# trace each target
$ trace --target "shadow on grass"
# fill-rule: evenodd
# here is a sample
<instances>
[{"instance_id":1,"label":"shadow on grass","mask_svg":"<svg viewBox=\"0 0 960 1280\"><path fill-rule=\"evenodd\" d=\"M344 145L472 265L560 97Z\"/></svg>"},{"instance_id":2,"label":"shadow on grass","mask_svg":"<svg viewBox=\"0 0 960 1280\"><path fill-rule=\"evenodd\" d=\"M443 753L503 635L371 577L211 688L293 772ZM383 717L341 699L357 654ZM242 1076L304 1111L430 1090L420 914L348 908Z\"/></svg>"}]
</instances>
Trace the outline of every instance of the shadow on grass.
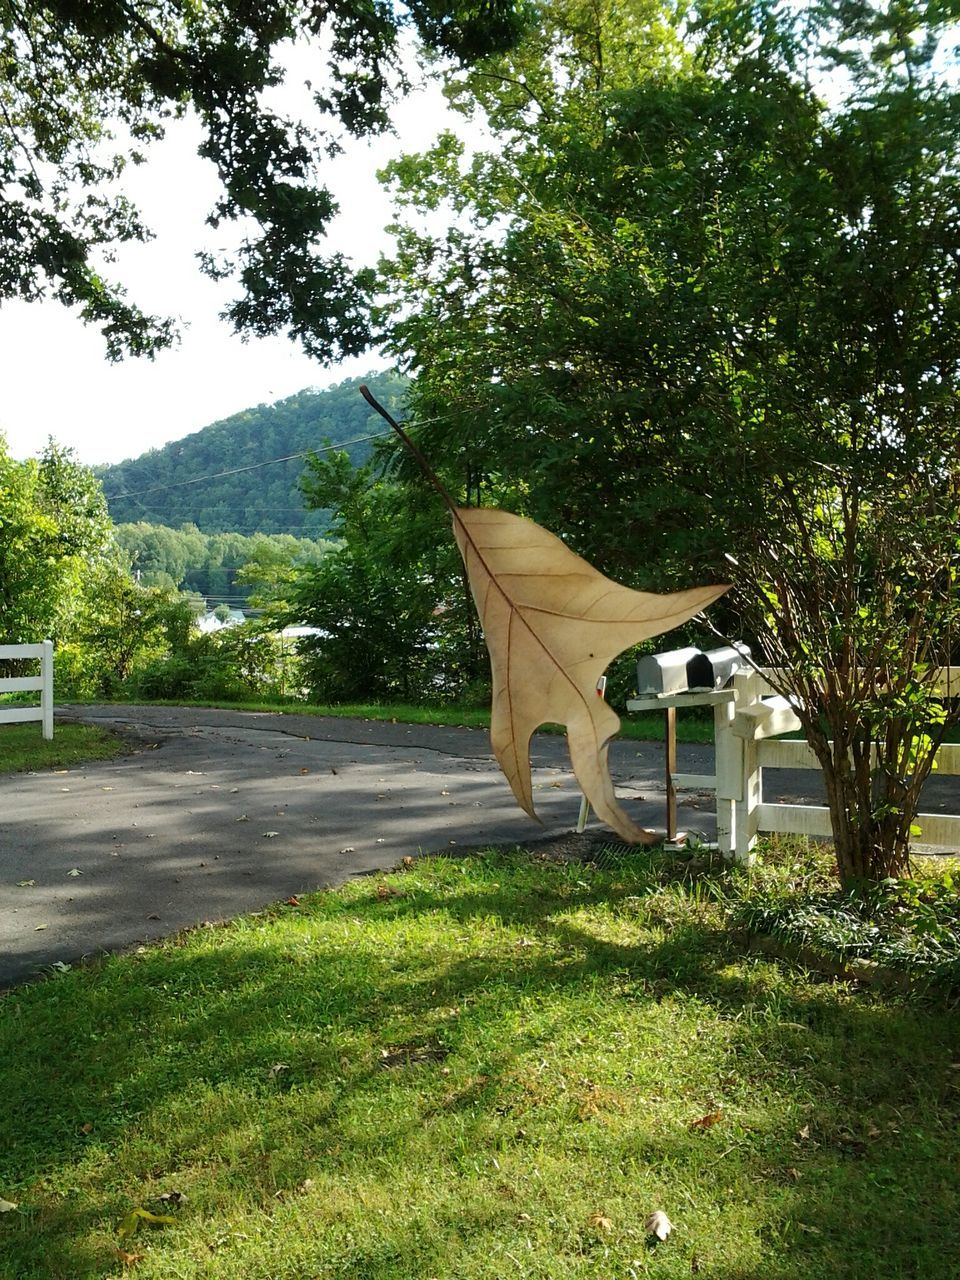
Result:
<instances>
[{"instance_id":1,"label":"shadow on grass","mask_svg":"<svg viewBox=\"0 0 960 1280\"><path fill-rule=\"evenodd\" d=\"M43 1206L18 1225L0 1220L0 1233L21 1251L17 1278L100 1275L112 1248L96 1224L119 1222L137 1196L205 1171L193 1210L215 1215L218 1197L234 1196L272 1213L315 1171L332 1171L348 1186L421 1162L452 1183L449 1203L429 1221L412 1205L407 1228L391 1246L356 1239L327 1274L339 1277L431 1274L444 1268L430 1236L456 1233L464 1243L512 1227L516 1208L457 1202L456 1185L484 1146L534 1161L565 1124L570 1159L622 1171L667 1167L685 1170L707 1199L723 1204L725 1178L777 1202L777 1233L763 1240L765 1277L875 1275L941 1277L957 1274L935 1226L956 1222L959 1179L950 1135L958 1119L958 1022L941 1008L845 991L826 983L788 979L768 961L742 957L692 879L683 893L659 894L660 883L614 867L602 875L505 859L488 863L496 880L399 881L400 893L381 897L374 882L350 896L329 894L209 933L210 949L175 945L11 994L1 1004L0 1089L15 1102L0 1119L0 1193L21 1186ZM670 1055L678 1022L695 1029L684 1055L704 1052L704 1080L691 1095L756 1112L749 1125L728 1129L721 1143L681 1122L657 1130L605 1123L603 1112L637 1079L686 1068ZM600 991L607 1025L642 1015L649 1025L665 1024L663 1062L652 1049L604 1093L593 1081L562 1081L547 1060L569 1050L572 1016L587 1019ZM260 930L270 915L296 923L281 946L265 944ZM760 1273L729 1258L711 1273L732 1280ZM598 920L639 925L629 940L607 938ZM469 954L456 953L463 931L478 939ZM433 1128L445 1134L442 1156L428 1146ZM369 922L378 931L364 942L352 930Z\"/></svg>"}]
</instances>

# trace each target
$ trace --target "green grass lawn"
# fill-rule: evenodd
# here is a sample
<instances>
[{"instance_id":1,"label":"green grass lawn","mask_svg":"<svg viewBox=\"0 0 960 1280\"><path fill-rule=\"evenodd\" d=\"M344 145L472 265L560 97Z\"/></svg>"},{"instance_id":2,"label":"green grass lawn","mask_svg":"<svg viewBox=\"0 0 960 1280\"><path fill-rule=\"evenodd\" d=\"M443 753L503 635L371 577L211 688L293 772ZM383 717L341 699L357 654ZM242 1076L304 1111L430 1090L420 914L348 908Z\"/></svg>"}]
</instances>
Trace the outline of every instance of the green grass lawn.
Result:
<instances>
[{"instance_id":1,"label":"green grass lawn","mask_svg":"<svg viewBox=\"0 0 960 1280\"><path fill-rule=\"evenodd\" d=\"M718 1280L954 1280L960 1181L955 1140L960 1103L960 1024L944 1005L850 989L738 951L715 888L720 872L691 873L642 853L592 866L547 864L519 854L421 861L400 875L356 880L340 888L7 993L0 1005L0 1195L19 1207L0 1214L0 1275L5 1280L74 1280L121 1275L180 1280L533 1280L714 1277ZM173 1220L120 1237L121 1223L138 1207ZM656 1209L675 1224L666 1243L651 1243L643 1222Z\"/></svg>"},{"instance_id":2,"label":"green grass lawn","mask_svg":"<svg viewBox=\"0 0 960 1280\"><path fill-rule=\"evenodd\" d=\"M0 773L68 766L89 760L112 758L128 749L122 738L101 728L58 721L54 724L54 738L49 741L43 739L39 723L8 724L0 725Z\"/></svg>"}]
</instances>

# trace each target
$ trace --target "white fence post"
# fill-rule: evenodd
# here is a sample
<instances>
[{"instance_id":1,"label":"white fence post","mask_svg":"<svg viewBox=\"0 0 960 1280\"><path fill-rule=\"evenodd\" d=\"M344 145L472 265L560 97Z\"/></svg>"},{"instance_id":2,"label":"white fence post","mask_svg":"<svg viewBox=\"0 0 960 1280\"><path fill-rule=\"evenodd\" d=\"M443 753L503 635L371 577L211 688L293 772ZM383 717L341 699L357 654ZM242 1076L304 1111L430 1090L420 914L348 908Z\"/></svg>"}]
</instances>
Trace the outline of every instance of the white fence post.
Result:
<instances>
[{"instance_id":1,"label":"white fence post","mask_svg":"<svg viewBox=\"0 0 960 1280\"><path fill-rule=\"evenodd\" d=\"M738 738L741 745L740 765L741 769L739 792L736 805L732 847L732 857L736 864L750 866L754 860L753 850L757 840L759 828L759 811L762 800L762 771L759 764L755 726L747 722L752 732L744 733L742 711L760 702L762 691L761 678L756 671L751 670L734 676L733 685L737 695L729 735Z\"/></svg>"},{"instance_id":2,"label":"white fence post","mask_svg":"<svg viewBox=\"0 0 960 1280\"><path fill-rule=\"evenodd\" d=\"M41 664L41 676L42 686L41 691L42 733L45 740L52 740L54 735L53 720L54 693L53 686L54 673L53 668L53 642L45 639L42 643Z\"/></svg>"},{"instance_id":3,"label":"white fence post","mask_svg":"<svg viewBox=\"0 0 960 1280\"><path fill-rule=\"evenodd\" d=\"M714 710L717 834L719 851L726 860L732 859L736 850L737 805L743 798L742 786L743 778L743 741L732 732L732 722L736 712L735 701L724 700L716 703Z\"/></svg>"},{"instance_id":4,"label":"white fence post","mask_svg":"<svg viewBox=\"0 0 960 1280\"><path fill-rule=\"evenodd\" d=\"M734 861L740 865L751 865L754 860L753 850L758 838L760 811L762 800L762 768L759 763L757 739L752 737L743 740L743 796L738 815Z\"/></svg>"}]
</instances>

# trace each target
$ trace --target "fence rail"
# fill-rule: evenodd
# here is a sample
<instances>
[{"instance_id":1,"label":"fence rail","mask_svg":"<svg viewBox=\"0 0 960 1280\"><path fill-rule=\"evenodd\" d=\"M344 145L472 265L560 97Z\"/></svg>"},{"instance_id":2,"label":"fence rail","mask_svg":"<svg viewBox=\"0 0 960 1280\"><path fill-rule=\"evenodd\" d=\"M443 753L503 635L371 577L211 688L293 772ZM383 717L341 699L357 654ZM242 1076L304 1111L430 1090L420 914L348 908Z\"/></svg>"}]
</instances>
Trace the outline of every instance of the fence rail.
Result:
<instances>
[{"instance_id":1,"label":"fence rail","mask_svg":"<svg viewBox=\"0 0 960 1280\"><path fill-rule=\"evenodd\" d=\"M50 741L53 737L53 644L49 640L36 644L18 644L0 645L0 662L29 659L39 659L41 668L39 677L0 677L0 693L25 692L40 692L40 705L18 705L0 707L0 723L41 722L43 737Z\"/></svg>"},{"instance_id":2,"label":"fence rail","mask_svg":"<svg viewBox=\"0 0 960 1280\"><path fill-rule=\"evenodd\" d=\"M677 694L628 702L629 710L712 704L714 711L716 775L673 774L674 786L716 790L718 843L722 854L738 862L749 864L758 835L768 833L829 837L832 833L828 808L814 805L767 803L763 797L763 768L820 769L816 755L805 740L777 740L781 734L799 731L802 726L790 699L778 693L769 682L780 673L760 670L734 675L731 688L713 693ZM960 848L960 815L919 814L916 819L922 842L936 847ZM960 745L942 745L935 758L938 776L960 776ZM938 688L948 696L960 696L960 667L944 667L937 673Z\"/></svg>"}]
</instances>

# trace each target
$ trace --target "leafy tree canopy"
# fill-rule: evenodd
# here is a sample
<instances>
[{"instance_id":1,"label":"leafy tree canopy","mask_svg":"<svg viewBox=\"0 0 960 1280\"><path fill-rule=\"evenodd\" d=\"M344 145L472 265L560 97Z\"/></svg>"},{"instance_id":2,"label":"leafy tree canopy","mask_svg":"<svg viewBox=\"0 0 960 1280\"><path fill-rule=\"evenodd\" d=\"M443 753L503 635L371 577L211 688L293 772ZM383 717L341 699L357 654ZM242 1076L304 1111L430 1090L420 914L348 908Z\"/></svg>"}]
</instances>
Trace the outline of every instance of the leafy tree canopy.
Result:
<instances>
[{"instance_id":1,"label":"leafy tree canopy","mask_svg":"<svg viewBox=\"0 0 960 1280\"><path fill-rule=\"evenodd\" d=\"M116 188L125 166L142 162L148 145L163 135L167 122L193 109L205 132L200 154L215 163L223 191L208 219L212 227L241 220L247 235L232 262L205 260L205 269L216 277L236 272L244 291L226 312L237 330L258 334L287 331L321 360L362 350L368 341L366 310L369 275L355 275L341 255L322 251L321 237L336 207L316 175L321 155L338 150L340 131L359 136L388 129L391 95L405 86L398 52L404 31L411 31L429 50L468 61L512 42L522 21L518 0L489 0L483 5L347 0L324 6L292 0L51 0L0 0L0 298L55 296L102 329L110 358L152 352L173 340L171 321L144 314L105 273L112 245L149 236L139 212ZM267 94L283 82L283 47L296 40L314 42L318 69L313 99L325 122L314 129L267 106Z\"/></svg>"},{"instance_id":2,"label":"leafy tree canopy","mask_svg":"<svg viewBox=\"0 0 960 1280\"><path fill-rule=\"evenodd\" d=\"M493 120L505 143L499 152L467 158L454 138L389 168L402 215L396 256L384 268L394 353L417 376L411 403L424 422L418 438L432 460L511 480L518 507L563 533L612 575L638 585L732 576L740 621L800 699L803 726L823 766L842 872L847 879L879 878L903 867L920 787L949 716L932 687L937 665L949 660L958 617L960 494L960 95L939 70L938 41L955 33L955 6L916 1L741 5L715 0L680 9L639 0L625 6L563 0L543 5L544 20L525 46L452 79L453 99ZM457 215L445 236L427 233L420 212L447 203ZM676 38L643 43L658 16Z\"/></svg>"},{"instance_id":3,"label":"leafy tree canopy","mask_svg":"<svg viewBox=\"0 0 960 1280\"><path fill-rule=\"evenodd\" d=\"M195 525L185 524L177 529L141 522L117 525L114 540L144 588L181 589L213 601L242 606L253 589L283 578L292 567L319 560L332 544L282 534L256 534L249 537L234 533L202 534Z\"/></svg>"},{"instance_id":4,"label":"leafy tree canopy","mask_svg":"<svg viewBox=\"0 0 960 1280\"><path fill-rule=\"evenodd\" d=\"M69 627L88 568L109 546L110 524L101 489L89 470L76 463L71 454L51 441L39 460L17 461L9 457L4 439L0 436L0 640L4 643L31 643L61 636Z\"/></svg>"}]
</instances>

